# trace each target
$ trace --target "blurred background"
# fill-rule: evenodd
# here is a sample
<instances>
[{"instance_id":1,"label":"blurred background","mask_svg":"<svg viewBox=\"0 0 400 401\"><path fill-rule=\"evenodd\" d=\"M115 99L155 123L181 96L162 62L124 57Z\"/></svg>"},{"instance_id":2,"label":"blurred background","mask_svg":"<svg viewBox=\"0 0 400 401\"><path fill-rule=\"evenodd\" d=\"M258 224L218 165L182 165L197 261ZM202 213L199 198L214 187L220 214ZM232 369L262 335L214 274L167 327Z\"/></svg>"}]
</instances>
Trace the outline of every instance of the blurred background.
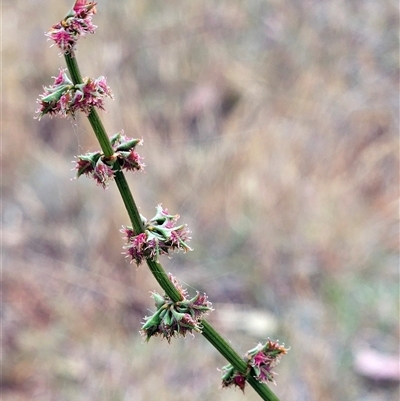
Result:
<instances>
[{"instance_id":1,"label":"blurred background","mask_svg":"<svg viewBox=\"0 0 400 401\"><path fill-rule=\"evenodd\" d=\"M282 400L397 400L399 369L398 173L399 161L398 132L398 5L396 1L340 0L155 1L97 1L96 34L79 41L77 57L83 76L105 76L115 96L101 116L110 136L124 128L126 135L145 139L139 153L145 157L146 173L127 176L141 213L150 219L159 202L191 227L193 252L163 259L166 270L176 275L191 292L206 291L216 310L209 318L240 354L269 338L279 340L292 349L277 368L277 385L271 387ZM148 292L160 289L146 267L135 268L121 254L123 243L119 228L130 223L114 183L105 191L84 177L74 181L73 156L99 148L84 115L74 121L46 118L33 120L37 97L65 63L42 34L67 13L73 1L3 1L3 76L2 235L3 247L2 301L2 397L3 401L48 400L259 400L254 390L220 389L220 368L227 362L199 335L166 343L157 338L144 345L139 333L142 318L155 308Z\"/></svg>"}]
</instances>

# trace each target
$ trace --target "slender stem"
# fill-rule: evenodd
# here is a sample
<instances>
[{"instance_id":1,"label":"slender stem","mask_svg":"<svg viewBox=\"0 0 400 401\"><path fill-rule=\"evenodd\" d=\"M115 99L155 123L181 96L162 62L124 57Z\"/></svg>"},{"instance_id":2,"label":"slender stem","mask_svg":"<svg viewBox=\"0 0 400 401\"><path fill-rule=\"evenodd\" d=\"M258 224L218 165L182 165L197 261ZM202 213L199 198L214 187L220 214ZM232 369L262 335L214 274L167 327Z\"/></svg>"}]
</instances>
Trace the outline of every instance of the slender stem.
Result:
<instances>
[{"instance_id":1,"label":"slender stem","mask_svg":"<svg viewBox=\"0 0 400 401\"><path fill-rule=\"evenodd\" d=\"M106 158L110 157L115 153L111 145L105 129L101 121L96 109L92 108L88 116L88 119L93 129L101 147Z\"/></svg>"},{"instance_id":2,"label":"slender stem","mask_svg":"<svg viewBox=\"0 0 400 401\"><path fill-rule=\"evenodd\" d=\"M70 74L73 82L76 86L76 84L81 84L83 81L75 55L73 57L69 54L65 54L64 57Z\"/></svg>"},{"instance_id":3,"label":"slender stem","mask_svg":"<svg viewBox=\"0 0 400 401\"><path fill-rule=\"evenodd\" d=\"M204 319L202 322L202 335L240 372L246 375L246 363L236 352L224 338L217 332L209 322ZM144 232L144 227L137 207L123 172L118 169L115 175L115 180L128 213L132 226L136 233L140 233ZM172 283L161 264L148 258L147 264L153 275L168 296L175 302L182 300L182 296ZM105 156L108 157L112 156L113 150L105 129L96 110L92 109L88 116L89 121L94 131ZM259 382L253 377L247 377L249 383L261 397L264 401L280 401L266 385ZM66 63L74 84L78 84L82 83L82 79L75 56L65 55Z\"/></svg>"},{"instance_id":4,"label":"slender stem","mask_svg":"<svg viewBox=\"0 0 400 401\"><path fill-rule=\"evenodd\" d=\"M144 227L139 213L133 197L125 177L122 171L117 171L115 175L115 180L128 213L133 228L136 233L140 233L144 232Z\"/></svg>"},{"instance_id":5,"label":"slender stem","mask_svg":"<svg viewBox=\"0 0 400 401\"><path fill-rule=\"evenodd\" d=\"M240 373L245 374L247 366L243 359L237 354L229 344L214 328L207 320L203 319L202 324L203 327L202 332L203 336L231 363Z\"/></svg>"}]
</instances>

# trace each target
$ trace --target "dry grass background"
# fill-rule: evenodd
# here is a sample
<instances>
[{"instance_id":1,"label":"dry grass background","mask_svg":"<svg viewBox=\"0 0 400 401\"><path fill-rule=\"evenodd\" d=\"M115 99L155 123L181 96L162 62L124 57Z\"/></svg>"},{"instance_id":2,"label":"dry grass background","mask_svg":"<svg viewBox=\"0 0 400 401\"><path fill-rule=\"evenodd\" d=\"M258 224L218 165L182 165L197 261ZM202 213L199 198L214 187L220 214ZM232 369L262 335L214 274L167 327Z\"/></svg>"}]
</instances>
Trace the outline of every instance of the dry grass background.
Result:
<instances>
[{"instance_id":1,"label":"dry grass background","mask_svg":"<svg viewBox=\"0 0 400 401\"><path fill-rule=\"evenodd\" d=\"M97 33L80 42L77 56L84 76L106 75L116 98L101 115L110 134L124 128L126 135L143 138L147 173L128 177L141 212L150 218L159 202L181 216L193 231L194 252L165 260L165 266L191 288L207 292L211 300L229 314L215 312L211 319L242 353L269 336L292 347L278 368L278 385L272 389L284 400L391 400L399 393L396 380L375 380L360 375L354 360L358 352L370 346L380 353L398 356L398 159L398 2L293 0L205 1L100 1L94 23L99 26ZM36 97L64 63L45 39L42 32L64 16L73 1L3 1L3 97L2 222L3 226L2 323L3 343L2 396L4 401L46 400L258 400L251 387L245 392L219 389L219 367L226 363L201 336L166 343L155 339L144 345L138 333L142 317L153 307L148 291L159 288L145 267L129 266L121 254L120 225L129 223L115 186L105 191L84 178L71 182L73 156L98 147L83 115L75 122L53 119L33 120ZM240 308L250 317L262 310L263 335L236 315Z\"/></svg>"}]
</instances>

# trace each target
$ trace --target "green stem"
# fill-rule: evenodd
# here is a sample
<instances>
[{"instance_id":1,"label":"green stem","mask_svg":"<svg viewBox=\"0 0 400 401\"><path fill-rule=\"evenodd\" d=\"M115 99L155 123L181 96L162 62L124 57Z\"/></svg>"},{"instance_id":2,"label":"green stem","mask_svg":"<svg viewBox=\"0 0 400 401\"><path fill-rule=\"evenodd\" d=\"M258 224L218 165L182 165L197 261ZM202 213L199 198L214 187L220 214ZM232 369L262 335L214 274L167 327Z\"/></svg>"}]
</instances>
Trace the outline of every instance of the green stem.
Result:
<instances>
[{"instance_id":1,"label":"green stem","mask_svg":"<svg viewBox=\"0 0 400 401\"><path fill-rule=\"evenodd\" d=\"M96 110L96 109L92 108L88 116L88 119L93 129L101 147L106 158L110 157L115 153L112 147L104 127Z\"/></svg>"},{"instance_id":2,"label":"green stem","mask_svg":"<svg viewBox=\"0 0 400 401\"><path fill-rule=\"evenodd\" d=\"M163 268L160 263L147 258L147 264L153 275L157 281L172 301L177 302L182 300L182 297L178 290L175 287L171 281Z\"/></svg>"},{"instance_id":3,"label":"green stem","mask_svg":"<svg viewBox=\"0 0 400 401\"><path fill-rule=\"evenodd\" d=\"M122 171L117 171L115 175L115 180L126 208L135 233L140 233L144 232L144 227L139 213L133 197L125 177Z\"/></svg>"},{"instance_id":4,"label":"green stem","mask_svg":"<svg viewBox=\"0 0 400 401\"><path fill-rule=\"evenodd\" d=\"M246 364L244 361L229 344L213 327L208 321L202 319L202 334L239 372L246 375ZM115 175L115 180L128 213L132 226L136 233L143 233L144 229L142 221L128 184L122 171L118 170ZM175 302L182 300L182 296L172 283L161 264L153 260L147 259L147 264L153 275L168 296ZM105 129L96 110L92 109L88 116L89 121L93 129L105 156L109 157L113 155L113 150ZM259 382L253 377L248 377L247 381L261 397L264 401L280 401L266 385ZM72 79L75 85L82 83L82 79L75 56L65 55L66 63Z\"/></svg>"},{"instance_id":5,"label":"green stem","mask_svg":"<svg viewBox=\"0 0 400 401\"><path fill-rule=\"evenodd\" d=\"M260 396L263 400L274 401L279 401L279 399L272 391L268 386L256 380L254 377L251 376L247 378L248 383L253 387L253 388Z\"/></svg>"},{"instance_id":6,"label":"green stem","mask_svg":"<svg viewBox=\"0 0 400 401\"><path fill-rule=\"evenodd\" d=\"M202 330L202 334L228 361L230 363L241 373L246 375L246 370L247 366L243 359L237 354L229 344L214 328L207 320L203 319L202 322L203 329Z\"/></svg>"},{"instance_id":7,"label":"green stem","mask_svg":"<svg viewBox=\"0 0 400 401\"><path fill-rule=\"evenodd\" d=\"M74 85L79 84L83 82L82 76L80 72L79 67L76 60L76 57L65 53L64 57L70 74Z\"/></svg>"}]
</instances>

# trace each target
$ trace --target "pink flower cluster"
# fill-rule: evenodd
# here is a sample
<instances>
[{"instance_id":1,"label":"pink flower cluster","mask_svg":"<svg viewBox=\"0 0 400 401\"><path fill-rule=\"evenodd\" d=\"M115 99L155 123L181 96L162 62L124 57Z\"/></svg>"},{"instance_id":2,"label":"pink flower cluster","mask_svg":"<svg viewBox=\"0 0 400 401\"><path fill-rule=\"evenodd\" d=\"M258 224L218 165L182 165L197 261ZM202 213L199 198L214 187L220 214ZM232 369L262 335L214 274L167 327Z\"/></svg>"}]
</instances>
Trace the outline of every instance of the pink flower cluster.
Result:
<instances>
[{"instance_id":1,"label":"pink flower cluster","mask_svg":"<svg viewBox=\"0 0 400 401\"><path fill-rule=\"evenodd\" d=\"M139 139L132 139L125 136L122 131L110 138L110 142L114 150L114 154L110 158L106 158L103 153L99 152L88 153L77 157L75 168L77 171L77 178L84 174L93 178L97 183L105 188L108 186L109 181L113 179L115 174L115 162L122 170L131 171L144 171L145 164L142 162L143 158L134 150L137 145L142 145L143 141Z\"/></svg>"},{"instance_id":2,"label":"pink flower cluster","mask_svg":"<svg viewBox=\"0 0 400 401\"><path fill-rule=\"evenodd\" d=\"M180 216L178 215L170 215L167 209L163 209L161 205L156 206L157 214L148 221L142 216L144 227L144 232L138 234L130 227L123 227L120 232L124 233L127 244L124 248L126 255L139 266L146 257L152 260L158 260L159 256L163 254L169 254L175 251L189 251L193 250L186 244L190 239L189 234L190 232L186 225L182 225L176 226L176 223Z\"/></svg>"},{"instance_id":3,"label":"pink flower cluster","mask_svg":"<svg viewBox=\"0 0 400 401\"><path fill-rule=\"evenodd\" d=\"M91 23L92 16L96 13L96 2L88 2L85 0L76 0L74 6L63 20L51 27L51 28L46 34L60 49L62 54L69 54L73 55L78 40L81 36L83 37L89 33L93 33L97 27Z\"/></svg>"},{"instance_id":4,"label":"pink flower cluster","mask_svg":"<svg viewBox=\"0 0 400 401\"><path fill-rule=\"evenodd\" d=\"M58 76L54 77L54 84L48 87L44 87L44 92L38 100L40 107L37 111L39 121L46 113L51 117L58 115L64 118L69 116L74 117L78 111L82 111L88 115L93 106L104 110L104 101L105 97L113 98L112 92L106 83L106 78L102 76L96 79L88 78L84 78L82 84L74 85L67 75L66 70L61 68Z\"/></svg>"},{"instance_id":5,"label":"pink flower cluster","mask_svg":"<svg viewBox=\"0 0 400 401\"><path fill-rule=\"evenodd\" d=\"M154 291L152 294L157 310L153 315L145 318L145 322L142 327L142 334L148 342L152 336L159 336L166 339L169 343L171 338L180 336L185 337L187 333L193 334L193 331L201 333L202 328L201 323L203 316L212 311L212 304L208 300L206 294L201 295L198 291L193 298L187 299L187 290L182 288L175 278L170 273L169 278L182 296L182 300L178 302L174 302L166 295L162 296Z\"/></svg>"},{"instance_id":6,"label":"pink flower cluster","mask_svg":"<svg viewBox=\"0 0 400 401\"><path fill-rule=\"evenodd\" d=\"M258 381L263 382L271 382L275 384L274 375L277 374L271 370L280 362L280 360L282 355L287 354L288 350L282 345L277 342L273 342L269 339L264 345L260 343L254 348L248 351L245 358L248 364L252 369L254 376Z\"/></svg>"},{"instance_id":7,"label":"pink flower cluster","mask_svg":"<svg viewBox=\"0 0 400 401\"><path fill-rule=\"evenodd\" d=\"M286 354L288 350L278 343L268 340L264 345L260 343L254 348L248 351L245 356L244 359L247 365L247 372L244 374L238 371L230 364L227 365L222 368L222 387L238 386L243 392L244 390L246 382L246 378L250 375L260 382L271 382L275 384L274 376L276 373L272 370L279 362L282 355Z\"/></svg>"}]
</instances>

